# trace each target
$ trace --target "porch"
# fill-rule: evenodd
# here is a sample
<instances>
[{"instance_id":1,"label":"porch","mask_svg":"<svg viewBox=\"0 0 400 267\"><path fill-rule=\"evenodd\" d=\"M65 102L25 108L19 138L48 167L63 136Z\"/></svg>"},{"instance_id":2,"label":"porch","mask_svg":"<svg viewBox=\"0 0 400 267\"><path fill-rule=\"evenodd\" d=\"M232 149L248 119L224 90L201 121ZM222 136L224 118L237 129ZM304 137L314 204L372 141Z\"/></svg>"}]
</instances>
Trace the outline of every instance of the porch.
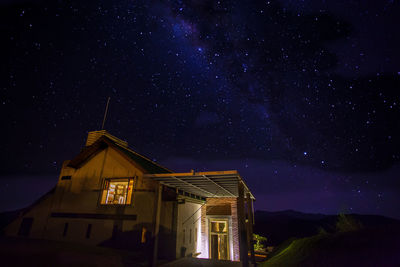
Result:
<instances>
[{"instance_id":1,"label":"porch","mask_svg":"<svg viewBox=\"0 0 400 267\"><path fill-rule=\"evenodd\" d=\"M177 229L177 233L179 237L177 243L177 251L181 249L185 244L185 234L190 233L189 238L191 238L192 229L190 229L190 220L194 217L198 219L193 222L195 225L194 232L199 234L197 249L189 254L198 255L197 258L218 260L222 260L220 264L231 264L242 262L243 266L248 266L249 259L248 252L254 261L254 252L252 249L252 236L254 220L253 205L254 197L237 171L201 172L154 174L145 175L146 178L150 178L160 183L171 188L175 188L177 193L185 197L190 197L201 201L191 214L185 213L182 223L178 223ZM194 264L207 264L211 261L203 261L199 259ZM186 259L182 262L191 261L191 259ZM186 204L183 200L180 204ZM185 266L190 266L188 262Z\"/></svg>"}]
</instances>

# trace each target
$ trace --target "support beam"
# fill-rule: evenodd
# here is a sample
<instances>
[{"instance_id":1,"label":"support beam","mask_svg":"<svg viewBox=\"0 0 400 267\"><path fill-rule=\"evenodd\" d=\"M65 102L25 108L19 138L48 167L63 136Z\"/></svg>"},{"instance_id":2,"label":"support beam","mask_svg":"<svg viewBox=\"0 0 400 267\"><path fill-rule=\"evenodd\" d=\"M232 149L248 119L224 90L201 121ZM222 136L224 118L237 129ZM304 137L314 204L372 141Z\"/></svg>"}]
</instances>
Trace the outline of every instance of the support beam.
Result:
<instances>
[{"instance_id":1,"label":"support beam","mask_svg":"<svg viewBox=\"0 0 400 267\"><path fill-rule=\"evenodd\" d=\"M160 184L158 184L158 188L156 192L156 207L154 231L154 245L153 249L152 266L155 267L157 266L158 251L159 231L160 221L161 209L162 189L162 185Z\"/></svg>"},{"instance_id":2,"label":"support beam","mask_svg":"<svg viewBox=\"0 0 400 267\"><path fill-rule=\"evenodd\" d=\"M251 261L254 266L256 266L255 256L254 249L253 230L253 224L254 226L253 219L253 201L252 201L250 193L247 193L246 197L247 207L247 215L248 219L247 224L247 229L249 245L251 257Z\"/></svg>"},{"instance_id":3,"label":"support beam","mask_svg":"<svg viewBox=\"0 0 400 267\"><path fill-rule=\"evenodd\" d=\"M184 184L190 186L188 187L193 187L207 194L207 197L209 197L215 194L213 194L213 193L209 191L192 184L184 180L177 177L172 177L176 180L183 183ZM162 179L159 178L155 179L161 182L165 182L165 183L168 187L168 180L166 181Z\"/></svg>"},{"instance_id":4,"label":"support beam","mask_svg":"<svg viewBox=\"0 0 400 267\"><path fill-rule=\"evenodd\" d=\"M225 188L220 185L205 175L202 176L207 179L209 181L216 185L216 186L229 194L230 196L235 197L237 197Z\"/></svg>"},{"instance_id":5,"label":"support beam","mask_svg":"<svg viewBox=\"0 0 400 267\"><path fill-rule=\"evenodd\" d=\"M239 234L239 239L240 259L243 267L247 267L249 266L248 257L248 253L247 236L245 218L244 196L244 187L242 182L240 181L238 184L238 190L237 207L239 230L238 228Z\"/></svg>"}]
</instances>

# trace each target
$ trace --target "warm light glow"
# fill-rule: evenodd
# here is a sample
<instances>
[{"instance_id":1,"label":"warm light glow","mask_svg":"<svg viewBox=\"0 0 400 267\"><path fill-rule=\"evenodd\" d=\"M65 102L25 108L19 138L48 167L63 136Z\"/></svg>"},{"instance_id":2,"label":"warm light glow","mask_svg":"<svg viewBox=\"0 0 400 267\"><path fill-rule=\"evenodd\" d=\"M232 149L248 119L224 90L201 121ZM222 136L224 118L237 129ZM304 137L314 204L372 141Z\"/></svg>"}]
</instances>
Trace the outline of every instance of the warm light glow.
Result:
<instances>
[{"instance_id":1,"label":"warm light glow","mask_svg":"<svg viewBox=\"0 0 400 267\"><path fill-rule=\"evenodd\" d=\"M101 204L112 205L120 205L131 204L133 184L133 179L109 179L105 181L104 189L102 195Z\"/></svg>"},{"instance_id":2,"label":"warm light glow","mask_svg":"<svg viewBox=\"0 0 400 267\"><path fill-rule=\"evenodd\" d=\"M147 230L146 227L142 227L141 242L142 243L146 243L147 242L146 238L146 234Z\"/></svg>"},{"instance_id":3,"label":"warm light glow","mask_svg":"<svg viewBox=\"0 0 400 267\"><path fill-rule=\"evenodd\" d=\"M201 217L201 211L199 210L196 214L196 218L199 218L196 223L197 226L196 226L198 230L196 234L197 234L197 238L196 251L200 253L200 255L198 255L198 258L208 258L208 243L207 236L203 237L202 238L201 227L201 221L200 215ZM202 243L205 242L205 244Z\"/></svg>"},{"instance_id":4,"label":"warm light glow","mask_svg":"<svg viewBox=\"0 0 400 267\"><path fill-rule=\"evenodd\" d=\"M253 254L257 257L262 258L267 258L267 255L263 254L254 253L256 254ZM251 255L249 252L248 254L249 258Z\"/></svg>"}]
</instances>

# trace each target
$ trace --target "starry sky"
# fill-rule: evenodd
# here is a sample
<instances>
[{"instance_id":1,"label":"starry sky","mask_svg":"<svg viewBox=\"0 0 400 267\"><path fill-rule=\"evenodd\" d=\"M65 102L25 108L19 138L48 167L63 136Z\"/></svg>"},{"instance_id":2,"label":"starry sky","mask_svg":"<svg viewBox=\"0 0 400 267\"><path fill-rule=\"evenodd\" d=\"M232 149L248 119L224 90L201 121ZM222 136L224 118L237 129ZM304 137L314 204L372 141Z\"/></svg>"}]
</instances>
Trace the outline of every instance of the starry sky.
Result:
<instances>
[{"instance_id":1,"label":"starry sky","mask_svg":"<svg viewBox=\"0 0 400 267\"><path fill-rule=\"evenodd\" d=\"M331 0L211 1L207 0L167 1L102 0L98 1L2 0L0 4L1 47L0 52L0 114L1 120L0 211L10 210L26 206L55 185L62 162L75 156L84 145L87 132L101 128L107 98L111 97L105 129L115 136L128 141L131 148L175 171L238 170L256 197L255 208L270 211L287 209L332 214L343 212L378 214L400 218L400 70L399 1L381 0Z\"/></svg>"}]
</instances>

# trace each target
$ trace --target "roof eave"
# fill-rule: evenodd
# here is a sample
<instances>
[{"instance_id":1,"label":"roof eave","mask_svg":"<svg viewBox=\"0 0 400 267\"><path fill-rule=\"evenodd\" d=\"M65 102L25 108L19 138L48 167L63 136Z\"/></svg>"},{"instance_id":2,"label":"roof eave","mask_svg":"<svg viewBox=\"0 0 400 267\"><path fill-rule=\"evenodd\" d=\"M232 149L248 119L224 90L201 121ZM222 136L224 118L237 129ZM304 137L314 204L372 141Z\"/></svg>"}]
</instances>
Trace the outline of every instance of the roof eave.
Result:
<instances>
[{"instance_id":1,"label":"roof eave","mask_svg":"<svg viewBox=\"0 0 400 267\"><path fill-rule=\"evenodd\" d=\"M228 170L226 171L219 171L197 172L176 173L156 174L145 174L144 177L153 179L162 183L167 186L175 187L182 190L194 190L203 191L203 196L207 197L238 197L232 192L228 188L224 188L224 185L218 183L211 178L237 178L237 182L243 183L245 190L245 194L249 193L251 199L255 200L255 198L241 176L240 175L237 170ZM181 179L185 177L189 179L197 177L204 177L205 184L212 184L219 187L226 192L231 192L226 195L221 196L214 194L216 196L209 196L213 194L211 191L207 190L209 194L206 196L204 194L204 188L198 188L199 184L191 184L192 188L189 186L190 180ZM200 195L202 193L197 193ZM231 187L233 184L230 184ZM165 178L166 180L162 179Z\"/></svg>"}]
</instances>

